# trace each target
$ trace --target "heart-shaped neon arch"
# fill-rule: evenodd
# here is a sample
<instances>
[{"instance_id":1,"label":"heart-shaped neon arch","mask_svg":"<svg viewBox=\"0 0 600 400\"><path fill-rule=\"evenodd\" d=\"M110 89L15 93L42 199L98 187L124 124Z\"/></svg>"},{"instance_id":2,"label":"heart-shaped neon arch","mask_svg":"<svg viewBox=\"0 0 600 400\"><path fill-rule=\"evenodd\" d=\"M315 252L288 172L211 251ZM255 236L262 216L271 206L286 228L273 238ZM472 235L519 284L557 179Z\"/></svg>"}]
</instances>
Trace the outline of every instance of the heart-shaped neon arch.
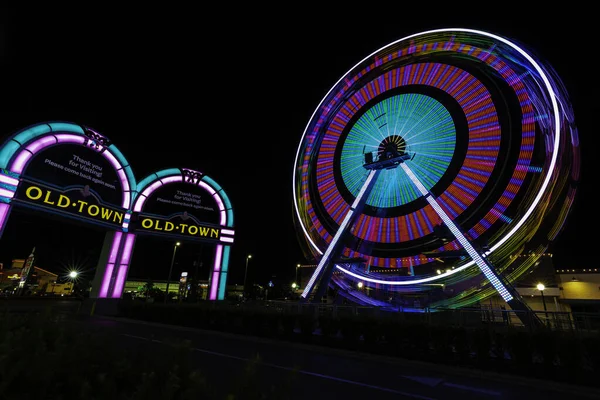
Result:
<instances>
[{"instance_id":1,"label":"heart-shaped neon arch","mask_svg":"<svg viewBox=\"0 0 600 400\"><path fill-rule=\"evenodd\" d=\"M6 223L11 207L11 201L16 192L21 176L34 156L45 149L62 144L79 144L83 146L96 147L101 155L112 165L116 172L122 188L121 207L127 211L121 229L115 232L104 270L101 277L97 276L94 282L98 281L97 298L121 298L130 263L136 234L129 232L129 224L132 213L142 211L146 200L156 189L168 184L186 182L183 172L192 173L198 178L192 182L206 191L214 198L219 209L219 225L228 229L221 229L220 243L215 246L215 254L209 293L209 300L224 300L229 260L230 246L234 241L233 210L229 198L221 186L210 177L197 171L175 168L165 169L152 174L137 182L129 162L117 147L105 137L89 127L69 122L45 122L28 127L11 136L0 148L0 236Z\"/></svg>"}]
</instances>

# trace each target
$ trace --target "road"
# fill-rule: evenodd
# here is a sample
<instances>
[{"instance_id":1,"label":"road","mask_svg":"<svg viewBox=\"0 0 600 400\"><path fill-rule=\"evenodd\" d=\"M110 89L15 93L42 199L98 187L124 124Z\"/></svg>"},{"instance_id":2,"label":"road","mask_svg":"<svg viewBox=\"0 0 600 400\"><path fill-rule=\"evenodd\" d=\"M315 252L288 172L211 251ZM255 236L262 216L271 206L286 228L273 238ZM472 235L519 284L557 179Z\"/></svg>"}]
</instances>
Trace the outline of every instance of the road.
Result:
<instances>
[{"instance_id":1,"label":"road","mask_svg":"<svg viewBox=\"0 0 600 400\"><path fill-rule=\"evenodd\" d=\"M55 311L73 317L65 319L79 328L105 334L108 347L133 349L160 357L166 351L172 351L172 342L189 341L192 351L190 356L192 365L203 373L220 398L238 389L249 390L246 386L252 384L264 391L285 389L286 398L307 400L364 399L375 397L379 400L394 399L481 399L492 400L509 399L513 400L537 398L547 400L568 398L572 400L587 399L600 399L600 394L585 388L486 372L395 358L363 354L355 352L259 338L109 317L76 315L77 302L56 301ZM11 310L22 311L40 304L20 302ZM241 377L248 377L247 369L253 367L255 374L250 382L240 381Z\"/></svg>"},{"instance_id":2,"label":"road","mask_svg":"<svg viewBox=\"0 0 600 400\"><path fill-rule=\"evenodd\" d=\"M575 387L555 384L551 382L480 373L465 369L363 354L326 348L223 333L103 317L96 317L79 322L98 331L109 332L119 346L138 346L151 351L167 346L174 340L188 340L193 350L192 355L194 365L206 374L214 386L227 390L237 383L236 376L241 376L246 368L254 362L257 369L257 376L264 388L289 386L289 399L367 399L371 396L376 396L378 400L393 399L529 399L533 398L548 399L600 399L600 395Z\"/></svg>"}]
</instances>

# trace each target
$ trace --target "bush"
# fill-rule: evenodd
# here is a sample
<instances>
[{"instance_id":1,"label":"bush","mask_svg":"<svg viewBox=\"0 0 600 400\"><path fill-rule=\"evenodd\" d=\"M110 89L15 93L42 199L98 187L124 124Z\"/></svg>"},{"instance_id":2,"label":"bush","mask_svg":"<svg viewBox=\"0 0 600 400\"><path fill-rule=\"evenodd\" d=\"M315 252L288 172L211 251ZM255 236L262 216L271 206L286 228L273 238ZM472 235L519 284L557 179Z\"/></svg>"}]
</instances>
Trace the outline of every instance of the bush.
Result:
<instances>
[{"instance_id":1,"label":"bush","mask_svg":"<svg viewBox=\"0 0 600 400\"><path fill-rule=\"evenodd\" d=\"M231 332L242 332L249 335L280 338L295 342L309 343L358 351L398 356L405 358L507 372L525 376L545 378L595 386L600 385L600 380L594 378L600 367L600 339L599 335L580 337L577 333L551 331L531 332L527 329L515 328L497 330L488 325L472 328L450 326L439 316L435 319L438 323L428 323L422 314L401 314L391 317L387 315L316 315L313 309L306 313L290 310L286 313L266 308L255 307L246 309L242 307L231 313L231 306L226 304L202 304L174 309L150 304L136 305L131 303L123 313L129 317L190 326L190 320L211 329L227 330Z\"/></svg>"},{"instance_id":2,"label":"bush","mask_svg":"<svg viewBox=\"0 0 600 400\"><path fill-rule=\"evenodd\" d=\"M142 346L116 348L110 344L113 340L104 334L80 329L82 325L72 325L47 311L44 315L32 314L8 314L1 316L0 333L0 400L27 399L163 400L214 399L218 391L208 383L203 372L193 368L189 341L171 341L165 346L153 347L151 352L143 350ZM286 382L278 382L276 387L269 383L267 390L257 382L259 359L251 361L242 375L227 388L227 399L286 399L293 373Z\"/></svg>"}]
</instances>

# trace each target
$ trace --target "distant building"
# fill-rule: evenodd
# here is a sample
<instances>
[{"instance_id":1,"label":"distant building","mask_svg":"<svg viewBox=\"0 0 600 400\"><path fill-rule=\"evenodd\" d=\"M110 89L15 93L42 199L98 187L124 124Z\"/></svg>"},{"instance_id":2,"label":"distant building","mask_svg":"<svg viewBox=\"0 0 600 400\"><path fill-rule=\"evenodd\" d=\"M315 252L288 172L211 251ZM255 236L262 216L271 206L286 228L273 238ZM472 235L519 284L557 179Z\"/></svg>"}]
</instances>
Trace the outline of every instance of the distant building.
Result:
<instances>
[{"instance_id":1,"label":"distant building","mask_svg":"<svg viewBox=\"0 0 600 400\"><path fill-rule=\"evenodd\" d=\"M572 312L600 313L600 273L599 268L579 268L561 269L557 270L557 279L559 283L560 299L560 303L570 308Z\"/></svg>"},{"instance_id":2,"label":"distant building","mask_svg":"<svg viewBox=\"0 0 600 400\"><path fill-rule=\"evenodd\" d=\"M150 283L151 283L153 287L162 291L166 291L167 281L165 280L144 280L135 278L126 281L123 293L128 294L134 297L144 297L144 287ZM169 291L175 298L179 298L180 290L186 297L191 291L193 282L187 283L184 291L180 286L180 280L169 282ZM208 296L208 290L209 286L207 280L202 280L198 282L198 290L197 295L199 299L206 299Z\"/></svg>"},{"instance_id":3,"label":"distant building","mask_svg":"<svg viewBox=\"0 0 600 400\"><path fill-rule=\"evenodd\" d=\"M133 297L144 297L144 287L150 283L151 283L153 287L164 292L166 289L167 280L146 280L131 278L133 279L125 281L124 294L127 294ZM174 298L179 298L180 293L184 293L184 297L190 299L192 295L192 290L193 280L185 282L185 290L180 286L181 280L169 282L169 293L171 293ZM241 298L243 294L243 285L235 284L231 284L226 286L226 292L225 296L230 299L235 298ZM207 300L208 296L209 284L208 280L201 280L198 282L197 293L197 300Z\"/></svg>"},{"instance_id":4,"label":"distant building","mask_svg":"<svg viewBox=\"0 0 600 400\"><path fill-rule=\"evenodd\" d=\"M70 294L73 287L73 282L57 283L58 275L44 269L34 266L32 271L29 275L26 294L33 295L40 295L45 293L64 294ZM18 286L25 261L25 259L13 259L10 268L0 270L0 291L6 293L13 293Z\"/></svg>"},{"instance_id":5,"label":"distant building","mask_svg":"<svg viewBox=\"0 0 600 400\"><path fill-rule=\"evenodd\" d=\"M532 254L519 255L504 273L511 273L528 261L528 257L536 257L535 265L528 270L512 284L525 302L533 311L540 312L546 311L551 312L572 312L595 313L600 312L600 267L572 268L556 268L553 263L551 253L544 253L540 256ZM316 269L316 264L299 265L297 267L297 282L301 291ZM483 300L478 305L483 308L499 309L504 308L510 311L510 307L498 294ZM369 296L378 296L378 288L368 288ZM543 293L538 288L538 283L543 285ZM328 302L333 301L329 295Z\"/></svg>"}]
</instances>

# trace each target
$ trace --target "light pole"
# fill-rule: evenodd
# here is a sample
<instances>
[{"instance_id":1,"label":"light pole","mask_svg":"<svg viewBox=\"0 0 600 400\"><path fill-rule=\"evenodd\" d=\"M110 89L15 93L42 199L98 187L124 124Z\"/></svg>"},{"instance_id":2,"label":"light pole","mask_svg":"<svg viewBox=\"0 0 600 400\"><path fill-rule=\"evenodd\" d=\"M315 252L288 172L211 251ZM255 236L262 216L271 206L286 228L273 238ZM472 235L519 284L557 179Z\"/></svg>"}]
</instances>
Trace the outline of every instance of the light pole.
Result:
<instances>
[{"instance_id":1,"label":"light pole","mask_svg":"<svg viewBox=\"0 0 600 400\"><path fill-rule=\"evenodd\" d=\"M243 289L243 297L246 298L246 284L247 274L249 259L253 258L252 257L251 253L246 256L245 271Z\"/></svg>"},{"instance_id":2,"label":"light pole","mask_svg":"<svg viewBox=\"0 0 600 400\"><path fill-rule=\"evenodd\" d=\"M543 307L545 312L546 319L548 319L547 307L546 304L544 295L545 285L541 283L538 283L537 285L537 289L540 291L543 303Z\"/></svg>"},{"instance_id":3,"label":"light pole","mask_svg":"<svg viewBox=\"0 0 600 400\"><path fill-rule=\"evenodd\" d=\"M78 272L76 271L71 271L69 274L70 279L71 277L72 283L71 294L73 294L74 290L75 281L78 275Z\"/></svg>"},{"instance_id":4,"label":"light pole","mask_svg":"<svg viewBox=\"0 0 600 400\"><path fill-rule=\"evenodd\" d=\"M301 265L302 264L297 264L296 267L296 275L295 273L296 277L295 282L299 282L300 285L301 283L298 279L298 272Z\"/></svg>"},{"instance_id":5,"label":"light pole","mask_svg":"<svg viewBox=\"0 0 600 400\"><path fill-rule=\"evenodd\" d=\"M166 305L168 296L169 290L170 281L176 253L177 248L179 247L181 243L180 242L176 242L174 246L174 248L171 262L169 272L166 288L164 300L164 305L165 303Z\"/></svg>"}]
</instances>

